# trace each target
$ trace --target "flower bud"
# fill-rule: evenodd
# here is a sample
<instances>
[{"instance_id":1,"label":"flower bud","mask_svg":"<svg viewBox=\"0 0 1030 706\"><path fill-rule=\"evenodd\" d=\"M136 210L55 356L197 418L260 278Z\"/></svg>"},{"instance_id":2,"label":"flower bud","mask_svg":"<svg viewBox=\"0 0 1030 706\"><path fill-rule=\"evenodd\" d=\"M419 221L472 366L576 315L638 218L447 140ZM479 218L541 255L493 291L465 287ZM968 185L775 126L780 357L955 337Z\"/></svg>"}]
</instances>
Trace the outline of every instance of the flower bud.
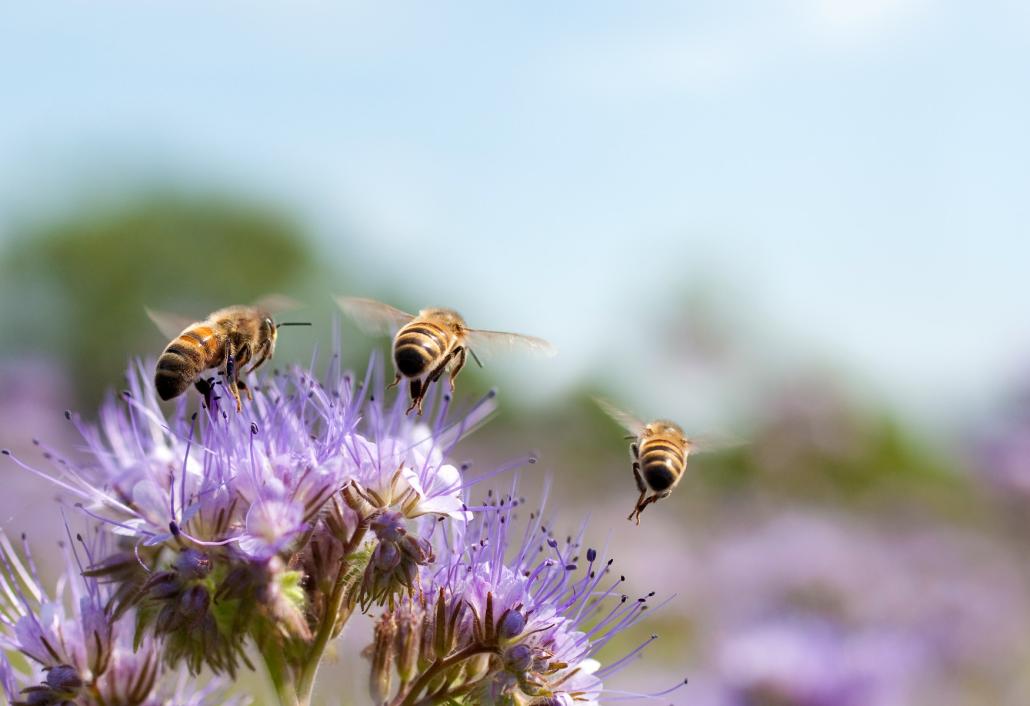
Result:
<instances>
[{"instance_id":1,"label":"flower bud","mask_svg":"<svg viewBox=\"0 0 1030 706\"><path fill-rule=\"evenodd\" d=\"M191 587L184 593L180 600L180 609L186 622L194 624L203 619L207 614L210 603L210 596L207 590L204 586L198 584Z\"/></svg>"},{"instance_id":2,"label":"flower bud","mask_svg":"<svg viewBox=\"0 0 1030 706\"><path fill-rule=\"evenodd\" d=\"M372 561L378 571L388 572L393 570L400 562L402 557L400 549L392 542L380 542L373 553Z\"/></svg>"},{"instance_id":3,"label":"flower bud","mask_svg":"<svg viewBox=\"0 0 1030 706\"><path fill-rule=\"evenodd\" d=\"M364 609L374 603L392 602L394 596L399 593L413 595L418 585L419 568L435 560L429 540L408 535L395 525L402 520L387 517L387 521L379 529L379 541L365 570L358 598ZM383 517L397 514L385 513ZM385 537L396 537L394 541Z\"/></svg>"},{"instance_id":4,"label":"flower bud","mask_svg":"<svg viewBox=\"0 0 1030 706\"><path fill-rule=\"evenodd\" d=\"M395 612L394 616L396 624L396 638L395 642L397 671L403 681L408 682L414 674L417 666L420 648L420 628L422 624L422 615L409 600L401 604Z\"/></svg>"},{"instance_id":5,"label":"flower bud","mask_svg":"<svg viewBox=\"0 0 1030 706\"><path fill-rule=\"evenodd\" d=\"M174 568L183 581L189 581L198 580L206 577L211 572L211 560L207 555L199 551L192 549L186 549L179 554L174 563Z\"/></svg>"},{"instance_id":6,"label":"flower bud","mask_svg":"<svg viewBox=\"0 0 1030 706\"><path fill-rule=\"evenodd\" d=\"M35 686L24 689L22 692L25 696L25 700L21 702L14 702L19 706L23 704L26 706L56 706L64 701L46 686Z\"/></svg>"},{"instance_id":7,"label":"flower bud","mask_svg":"<svg viewBox=\"0 0 1030 706\"><path fill-rule=\"evenodd\" d=\"M376 623L374 634L374 641L371 647L371 664L369 688L373 704L381 704L386 702L389 696L391 687L392 666L395 647L396 626L392 614L387 613Z\"/></svg>"},{"instance_id":8,"label":"flower bud","mask_svg":"<svg viewBox=\"0 0 1030 706\"><path fill-rule=\"evenodd\" d=\"M381 541L394 542L398 541L407 533L404 524L404 516L398 512L390 511L381 513L371 524L371 529Z\"/></svg>"},{"instance_id":9,"label":"flower bud","mask_svg":"<svg viewBox=\"0 0 1030 706\"><path fill-rule=\"evenodd\" d=\"M515 673L524 673L532 667L534 659L533 651L527 644L516 644L505 652L503 657L506 670Z\"/></svg>"},{"instance_id":10,"label":"flower bud","mask_svg":"<svg viewBox=\"0 0 1030 706\"><path fill-rule=\"evenodd\" d=\"M340 492L346 505L360 517L365 517L371 506L363 496L363 492L355 481L349 481Z\"/></svg>"},{"instance_id":11,"label":"flower bud","mask_svg":"<svg viewBox=\"0 0 1030 706\"><path fill-rule=\"evenodd\" d=\"M148 597L156 599L164 599L171 598L179 594L182 589L182 585L176 573L172 571L163 571L153 575L146 583L144 589Z\"/></svg>"},{"instance_id":12,"label":"flower bud","mask_svg":"<svg viewBox=\"0 0 1030 706\"><path fill-rule=\"evenodd\" d=\"M52 668L47 672L46 683L53 691L68 698L74 698L83 685L83 681L77 670L73 666L63 664Z\"/></svg>"},{"instance_id":13,"label":"flower bud","mask_svg":"<svg viewBox=\"0 0 1030 706\"><path fill-rule=\"evenodd\" d=\"M503 640L507 640L516 637L521 634L525 627L526 623L526 618L518 609L512 609L505 612L498 623L497 630L498 637Z\"/></svg>"}]
</instances>

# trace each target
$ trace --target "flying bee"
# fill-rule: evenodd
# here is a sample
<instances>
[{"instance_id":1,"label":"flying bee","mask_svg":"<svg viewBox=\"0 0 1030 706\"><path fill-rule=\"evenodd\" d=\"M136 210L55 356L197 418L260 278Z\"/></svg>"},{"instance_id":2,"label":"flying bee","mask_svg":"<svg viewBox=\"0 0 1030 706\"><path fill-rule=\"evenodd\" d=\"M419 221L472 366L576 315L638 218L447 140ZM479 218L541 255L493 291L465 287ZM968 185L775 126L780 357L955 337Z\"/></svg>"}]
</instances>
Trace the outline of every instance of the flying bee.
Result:
<instances>
[{"instance_id":1,"label":"flying bee","mask_svg":"<svg viewBox=\"0 0 1030 706\"><path fill-rule=\"evenodd\" d=\"M689 454L698 451L710 451L722 446L735 443L729 440L722 442L706 440L699 444L696 439L687 437L680 426L672 421L661 419L646 423L602 399L595 399L599 406L618 423L632 434L626 440L634 440L630 447L634 477L640 494L633 510L627 518L639 525L641 512L649 505L669 496L681 479L686 469Z\"/></svg>"},{"instance_id":2,"label":"flying bee","mask_svg":"<svg viewBox=\"0 0 1030 706\"><path fill-rule=\"evenodd\" d=\"M370 333L393 333L392 353L396 372L394 381L388 387L394 387L404 379L408 380L411 403L406 413L416 410L421 416L425 396L430 386L448 371L451 391L455 390L455 380L469 355L482 367L474 349L487 349L505 346L519 346L548 355L554 355L553 347L543 339L518 334L469 328L461 315L452 309L438 308L423 309L416 316L371 299L338 297L337 301L342 310Z\"/></svg>"},{"instance_id":3,"label":"flying bee","mask_svg":"<svg viewBox=\"0 0 1030 706\"><path fill-rule=\"evenodd\" d=\"M240 376L254 371L273 356L279 327L291 325L311 325L305 322L274 323L271 311L275 308L285 308L290 306L283 298L269 297L254 306L230 306L211 313L205 320L191 323L188 319L147 309L147 314L163 333L172 338L157 361L155 376L155 388L162 400L169 400L182 394L193 383L206 398L211 390L207 380L199 379L204 371L218 367L229 390L235 400L237 411L242 410L240 390L251 400L251 393ZM243 370L250 363L250 369Z\"/></svg>"}]
</instances>

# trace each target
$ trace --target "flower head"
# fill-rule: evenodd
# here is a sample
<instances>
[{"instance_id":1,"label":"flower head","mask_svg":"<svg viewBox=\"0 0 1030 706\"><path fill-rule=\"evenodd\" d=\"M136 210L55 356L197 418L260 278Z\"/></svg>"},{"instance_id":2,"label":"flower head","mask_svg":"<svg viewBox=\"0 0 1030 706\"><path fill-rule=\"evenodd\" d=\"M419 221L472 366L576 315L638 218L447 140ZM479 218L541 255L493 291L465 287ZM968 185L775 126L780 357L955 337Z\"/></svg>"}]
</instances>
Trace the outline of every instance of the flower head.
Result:
<instances>
[{"instance_id":1,"label":"flower head","mask_svg":"<svg viewBox=\"0 0 1030 706\"><path fill-rule=\"evenodd\" d=\"M222 406L217 385L196 413L188 413L185 396L167 413L158 401L144 365L131 367L126 392L104 404L96 427L67 414L85 439L88 457L80 464L51 453L57 472L45 473L14 459L26 469L49 478L74 497L79 508L116 540L89 561L86 574L106 585L109 596L103 608L119 618L132 610L142 633L163 639L168 664L184 662L195 672L206 664L217 672L235 672L246 660L247 639L273 636L284 644L309 642L323 624L337 620L324 614L360 601L365 608L417 590L419 570L435 558L427 538L437 517L464 523L461 474L445 460L459 439L493 411L492 393L457 420L449 420L450 398L437 398L433 424L420 424L403 413L403 399L386 404L380 367L374 358L362 383L332 368L322 379L301 368L249 384L254 397L241 413ZM343 590L348 600L335 600Z\"/></svg>"},{"instance_id":2,"label":"flower head","mask_svg":"<svg viewBox=\"0 0 1030 706\"><path fill-rule=\"evenodd\" d=\"M224 694L224 684L217 680L200 689L186 683L175 670L170 672L162 668L160 654L164 646L148 636L133 644L133 614L117 619L107 607L107 590L93 578L74 578L79 573L77 559L69 547L64 547L69 579L58 593L52 594L42 584L26 545L21 559L5 535L0 534L0 592L6 599L0 611L0 641L4 648L20 652L36 667L31 672L17 672L5 656L0 665L3 687L12 703L40 706L72 703L85 706L126 703L154 706L164 703L174 693L177 703L201 705L244 702ZM99 540L91 547L83 546L87 554L102 548L103 542Z\"/></svg>"},{"instance_id":3,"label":"flower head","mask_svg":"<svg viewBox=\"0 0 1030 706\"><path fill-rule=\"evenodd\" d=\"M544 525L538 513L531 513L528 526L516 536L511 527L523 502L512 494L478 507L473 521L434 538L441 561L423 574L423 599L411 600L384 614L379 621L397 627L387 633L398 655L398 664L420 666L421 674L407 692L411 699L436 679L449 686L451 698L468 695L474 703L504 705L597 704L603 692L602 682L645 646L602 669L596 654L614 637L642 618L654 593L631 600L619 590L625 579L612 573L612 562L591 548L583 552L579 537L558 541ZM373 662L373 680L380 694L389 677ZM420 638L399 640L402 625L419 626ZM412 679L398 668L404 684ZM433 698L444 698L449 693L436 693Z\"/></svg>"}]
</instances>

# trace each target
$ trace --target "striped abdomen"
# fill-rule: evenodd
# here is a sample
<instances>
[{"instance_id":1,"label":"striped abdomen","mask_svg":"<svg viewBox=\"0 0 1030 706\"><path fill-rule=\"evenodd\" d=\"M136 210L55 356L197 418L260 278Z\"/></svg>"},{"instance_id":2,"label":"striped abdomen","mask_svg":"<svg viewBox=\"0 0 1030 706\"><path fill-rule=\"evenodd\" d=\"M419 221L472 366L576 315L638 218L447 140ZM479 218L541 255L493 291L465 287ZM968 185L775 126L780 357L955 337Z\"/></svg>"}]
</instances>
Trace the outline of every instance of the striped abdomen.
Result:
<instances>
[{"instance_id":1,"label":"striped abdomen","mask_svg":"<svg viewBox=\"0 0 1030 706\"><path fill-rule=\"evenodd\" d=\"M408 378L418 378L433 370L449 350L452 336L437 324L427 321L414 321L400 328L394 340L393 350L394 362L399 373Z\"/></svg>"},{"instance_id":2,"label":"striped abdomen","mask_svg":"<svg viewBox=\"0 0 1030 706\"><path fill-rule=\"evenodd\" d=\"M662 491L670 488L676 484L686 468L686 454L684 446L678 439L661 436L652 436L641 441L638 452L638 459L642 473L649 487L655 491Z\"/></svg>"},{"instance_id":3,"label":"striped abdomen","mask_svg":"<svg viewBox=\"0 0 1030 706\"><path fill-rule=\"evenodd\" d=\"M206 323L196 323L188 328L168 345L158 360L155 377L155 387L162 400L169 400L183 393L202 371L217 365L222 359L222 345L213 328Z\"/></svg>"}]
</instances>

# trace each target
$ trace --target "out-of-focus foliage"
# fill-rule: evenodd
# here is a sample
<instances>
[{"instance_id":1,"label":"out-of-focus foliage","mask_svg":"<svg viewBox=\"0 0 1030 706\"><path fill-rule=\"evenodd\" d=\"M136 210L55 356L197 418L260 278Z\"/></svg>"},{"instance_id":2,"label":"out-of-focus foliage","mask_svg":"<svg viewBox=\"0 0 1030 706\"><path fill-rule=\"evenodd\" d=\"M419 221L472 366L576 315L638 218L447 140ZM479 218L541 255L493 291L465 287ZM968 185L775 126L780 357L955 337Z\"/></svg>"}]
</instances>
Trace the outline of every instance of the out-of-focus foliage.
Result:
<instances>
[{"instance_id":1,"label":"out-of-focus foliage","mask_svg":"<svg viewBox=\"0 0 1030 706\"><path fill-rule=\"evenodd\" d=\"M249 302L269 292L287 291L320 271L298 224L278 211L251 203L218 198L156 195L92 212L77 212L28 228L3 255L0 265L3 334L0 353L6 357L34 357L41 351L57 356L68 371L83 404L91 404L120 378L127 358L149 351L156 356L154 328L144 313L143 305L198 317L219 306Z\"/></svg>"}]
</instances>

